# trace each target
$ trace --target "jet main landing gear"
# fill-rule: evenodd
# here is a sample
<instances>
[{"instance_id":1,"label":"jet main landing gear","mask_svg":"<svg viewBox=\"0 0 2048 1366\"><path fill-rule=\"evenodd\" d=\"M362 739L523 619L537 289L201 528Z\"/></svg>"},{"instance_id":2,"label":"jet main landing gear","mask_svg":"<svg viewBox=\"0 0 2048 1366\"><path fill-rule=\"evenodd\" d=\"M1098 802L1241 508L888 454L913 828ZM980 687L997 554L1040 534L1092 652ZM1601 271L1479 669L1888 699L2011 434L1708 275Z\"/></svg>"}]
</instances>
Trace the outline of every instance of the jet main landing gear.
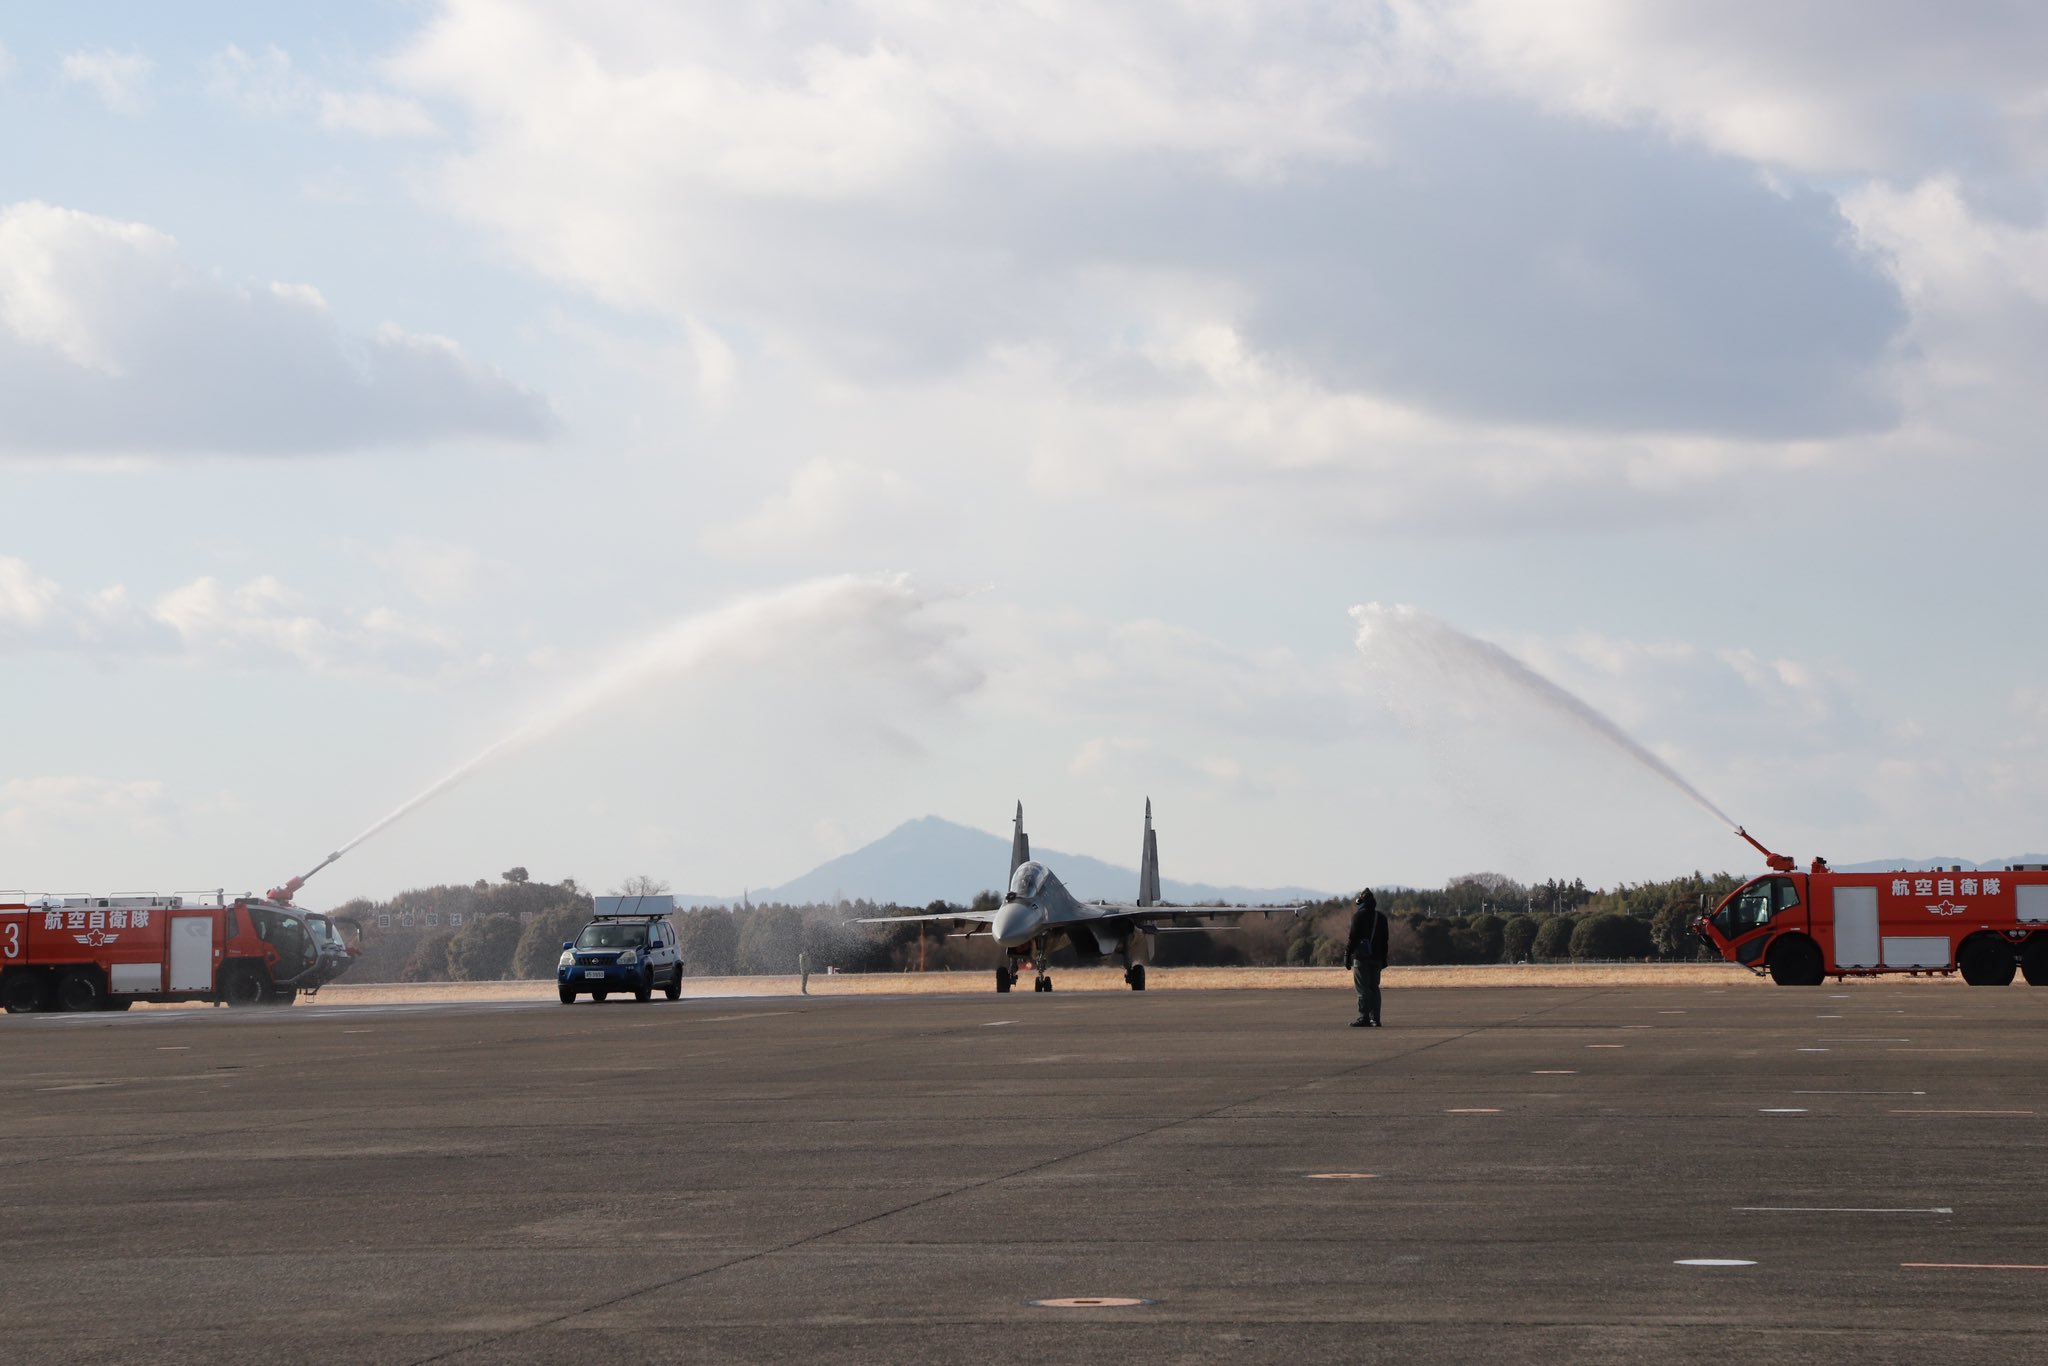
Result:
<instances>
[{"instance_id":1,"label":"jet main landing gear","mask_svg":"<svg viewBox=\"0 0 2048 1366\"><path fill-rule=\"evenodd\" d=\"M1142 991L1146 989L1146 978L1145 969L1142 964L1134 964L1126 967L1124 976L1127 983L1133 991Z\"/></svg>"}]
</instances>

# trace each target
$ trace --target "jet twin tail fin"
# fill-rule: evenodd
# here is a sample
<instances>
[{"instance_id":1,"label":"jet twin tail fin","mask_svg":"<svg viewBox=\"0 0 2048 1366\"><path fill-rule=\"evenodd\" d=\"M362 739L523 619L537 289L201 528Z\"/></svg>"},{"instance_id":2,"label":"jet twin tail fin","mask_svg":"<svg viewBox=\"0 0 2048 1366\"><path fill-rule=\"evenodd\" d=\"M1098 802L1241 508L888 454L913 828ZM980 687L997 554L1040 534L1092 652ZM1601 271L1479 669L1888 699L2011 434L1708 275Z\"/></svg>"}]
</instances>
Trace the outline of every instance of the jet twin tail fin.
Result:
<instances>
[{"instance_id":1,"label":"jet twin tail fin","mask_svg":"<svg viewBox=\"0 0 2048 1366\"><path fill-rule=\"evenodd\" d=\"M1031 859L1029 840L1022 823L1021 800L1018 800L1016 808L1010 863L1010 873L1013 878L1017 868ZM1005 889L1010 885L1006 880Z\"/></svg>"},{"instance_id":2,"label":"jet twin tail fin","mask_svg":"<svg viewBox=\"0 0 2048 1366\"><path fill-rule=\"evenodd\" d=\"M1152 825L1151 803L1148 796L1146 800L1139 889L1136 904L1142 907L1160 904L1161 898L1156 835Z\"/></svg>"}]
</instances>

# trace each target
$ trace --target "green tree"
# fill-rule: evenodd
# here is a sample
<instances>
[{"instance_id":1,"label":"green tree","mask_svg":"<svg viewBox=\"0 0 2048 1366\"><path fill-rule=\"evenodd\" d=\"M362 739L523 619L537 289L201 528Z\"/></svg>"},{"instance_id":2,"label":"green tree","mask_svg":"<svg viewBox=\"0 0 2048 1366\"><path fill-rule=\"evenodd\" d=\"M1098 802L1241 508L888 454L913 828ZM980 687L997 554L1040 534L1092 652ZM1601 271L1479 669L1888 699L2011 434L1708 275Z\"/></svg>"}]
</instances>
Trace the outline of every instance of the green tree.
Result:
<instances>
[{"instance_id":1,"label":"green tree","mask_svg":"<svg viewBox=\"0 0 2048 1366\"><path fill-rule=\"evenodd\" d=\"M1472 961L1479 963L1496 963L1501 960L1504 948L1505 917L1493 912L1485 912L1474 918L1471 923L1470 930L1476 942L1476 951Z\"/></svg>"},{"instance_id":2,"label":"green tree","mask_svg":"<svg viewBox=\"0 0 2048 1366\"><path fill-rule=\"evenodd\" d=\"M454 980L477 981L502 980L512 975L513 956L522 936L523 926L514 914L479 914L468 919L450 940L447 952L449 975Z\"/></svg>"},{"instance_id":3,"label":"green tree","mask_svg":"<svg viewBox=\"0 0 2048 1366\"><path fill-rule=\"evenodd\" d=\"M453 932L445 929L433 929L419 938L411 956L400 972L400 980L408 982L446 981L450 977L448 951L453 938Z\"/></svg>"},{"instance_id":4,"label":"green tree","mask_svg":"<svg viewBox=\"0 0 2048 1366\"><path fill-rule=\"evenodd\" d=\"M529 879L528 870L522 866L516 866L505 871L501 876L503 881L515 884L525 884Z\"/></svg>"},{"instance_id":5,"label":"green tree","mask_svg":"<svg viewBox=\"0 0 2048 1366\"><path fill-rule=\"evenodd\" d=\"M1561 959L1568 956L1574 927L1573 919L1562 914L1545 918L1540 924L1532 945L1533 957L1540 959Z\"/></svg>"},{"instance_id":6,"label":"green tree","mask_svg":"<svg viewBox=\"0 0 2048 1366\"><path fill-rule=\"evenodd\" d=\"M1502 938L1502 957L1509 962L1520 962L1529 959L1540 923L1533 915L1521 914L1510 918L1503 927Z\"/></svg>"},{"instance_id":7,"label":"green tree","mask_svg":"<svg viewBox=\"0 0 2048 1366\"><path fill-rule=\"evenodd\" d=\"M533 919L524 926L512 958L512 973L523 979L547 979L555 976L563 942L573 942L589 918L589 908L582 902L558 905L535 913Z\"/></svg>"},{"instance_id":8,"label":"green tree","mask_svg":"<svg viewBox=\"0 0 2048 1366\"><path fill-rule=\"evenodd\" d=\"M1639 919L1623 914L1608 912L1588 915L1579 921L1571 936L1569 950L1572 958L1580 961L1595 960L1641 959L1652 956L1655 947L1649 926Z\"/></svg>"},{"instance_id":9,"label":"green tree","mask_svg":"<svg viewBox=\"0 0 2048 1366\"><path fill-rule=\"evenodd\" d=\"M739 972L744 975L781 975L794 973L802 946L803 922L799 911L784 904L756 908L740 928L737 954Z\"/></svg>"},{"instance_id":10,"label":"green tree","mask_svg":"<svg viewBox=\"0 0 2048 1366\"><path fill-rule=\"evenodd\" d=\"M720 907L708 907L686 912L678 917L677 928L689 975L724 976L733 975L738 969L739 930L734 913Z\"/></svg>"}]
</instances>

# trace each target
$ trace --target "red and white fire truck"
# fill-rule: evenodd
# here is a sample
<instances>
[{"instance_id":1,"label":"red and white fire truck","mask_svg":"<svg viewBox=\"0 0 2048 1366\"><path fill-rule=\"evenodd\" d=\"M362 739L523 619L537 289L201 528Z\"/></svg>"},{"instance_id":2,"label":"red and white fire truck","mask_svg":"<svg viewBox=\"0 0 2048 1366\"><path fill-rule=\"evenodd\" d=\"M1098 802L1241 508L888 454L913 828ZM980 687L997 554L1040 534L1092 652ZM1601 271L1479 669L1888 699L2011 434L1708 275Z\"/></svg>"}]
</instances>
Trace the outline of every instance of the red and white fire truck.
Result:
<instances>
[{"instance_id":1,"label":"red and white fire truck","mask_svg":"<svg viewBox=\"0 0 2048 1366\"><path fill-rule=\"evenodd\" d=\"M2048 986L2048 865L2024 864L2004 868L1837 872L1817 858L1807 872L1795 872L1792 858L1773 854L1740 829L1736 832L1765 854L1771 872L1743 884L1694 925L1696 934L1719 954L1783 985L1815 985L1833 977L1959 972L1970 985L2010 985L2017 969L2031 986Z\"/></svg>"},{"instance_id":2,"label":"red and white fire truck","mask_svg":"<svg viewBox=\"0 0 2048 1366\"><path fill-rule=\"evenodd\" d=\"M285 1004L342 974L360 949L360 926L351 921L305 911L281 901L245 896L35 896L0 893L0 1004L7 1012L121 1010L136 1002L224 1002L230 1005Z\"/></svg>"}]
</instances>

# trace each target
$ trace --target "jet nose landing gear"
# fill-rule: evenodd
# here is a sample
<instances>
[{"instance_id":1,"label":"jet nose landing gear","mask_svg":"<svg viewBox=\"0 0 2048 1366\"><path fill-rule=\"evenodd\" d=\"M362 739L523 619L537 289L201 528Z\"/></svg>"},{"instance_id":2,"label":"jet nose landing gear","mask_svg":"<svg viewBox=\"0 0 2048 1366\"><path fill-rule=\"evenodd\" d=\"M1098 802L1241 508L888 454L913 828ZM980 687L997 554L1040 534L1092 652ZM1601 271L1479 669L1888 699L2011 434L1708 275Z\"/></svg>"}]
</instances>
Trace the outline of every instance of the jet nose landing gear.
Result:
<instances>
[{"instance_id":1,"label":"jet nose landing gear","mask_svg":"<svg viewBox=\"0 0 2048 1366\"><path fill-rule=\"evenodd\" d=\"M1124 975L1127 983L1133 991L1142 991L1146 989L1146 974L1144 964L1134 964L1127 967Z\"/></svg>"}]
</instances>

